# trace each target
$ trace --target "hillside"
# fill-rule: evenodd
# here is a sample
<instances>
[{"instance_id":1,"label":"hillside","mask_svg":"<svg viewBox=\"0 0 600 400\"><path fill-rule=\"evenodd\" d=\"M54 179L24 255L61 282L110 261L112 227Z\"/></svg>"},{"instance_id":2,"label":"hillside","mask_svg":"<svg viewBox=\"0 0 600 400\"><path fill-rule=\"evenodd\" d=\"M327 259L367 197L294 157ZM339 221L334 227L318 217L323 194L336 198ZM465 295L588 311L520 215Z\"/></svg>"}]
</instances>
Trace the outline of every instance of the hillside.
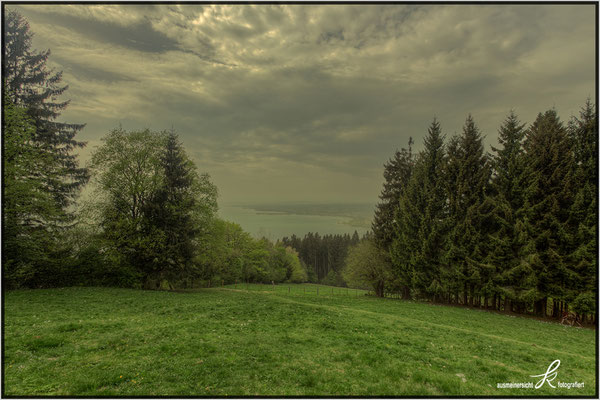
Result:
<instances>
[{"instance_id":1,"label":"hillside","mask_svg":"<svg viewBox=\"0 0 600 400\"><path fill-rule=\"evenodd\" d=\"M352 396L455 395L489 396L593 395L595 390L595 331L468 309L369 297L358 291L312 285L234 285L226 287L186 292L165 292L99 288L75 288L5 292L5 395L95 395L118 396L149 395L230 395L348 395ZM556 358L561 362L555 382L585 382L584 388L551 388L546 382L541 389L499 389L496 384L504 382L538 382L529 375L543 374Z\"/></svg>"}]
</instances>

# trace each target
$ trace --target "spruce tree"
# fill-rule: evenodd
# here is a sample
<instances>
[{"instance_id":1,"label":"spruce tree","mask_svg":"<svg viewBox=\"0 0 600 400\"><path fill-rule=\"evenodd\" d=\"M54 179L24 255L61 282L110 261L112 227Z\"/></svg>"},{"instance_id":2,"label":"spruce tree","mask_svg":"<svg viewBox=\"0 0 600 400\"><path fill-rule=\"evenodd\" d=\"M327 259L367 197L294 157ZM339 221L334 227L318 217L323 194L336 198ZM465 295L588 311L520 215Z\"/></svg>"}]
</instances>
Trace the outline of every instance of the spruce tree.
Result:
<instances>
[{"instance_id":1,"label":"spruce tree","mask_svg":"<svg viewBox=\"0 0 600 400\"><path fill-rule=\"evenodd\" d=\"M412 172L413 162L412 147L413 141L410 137L408 144L408 149L404 148L395 152L394 157L387 162L384 166L384 176L385 180L383 189L379 197L381 201L376 207L372 225L375 241L381 249L388 250L394 236L394 219L399 199L408 184Z\"/></svg>"},{"instance_id":2,"label":"spruce tree","mask_svg":"<svg viewBox=\"0 0 600 400\"><path fill-rule=\"evenodd\" d=\"M446 211L446 196L443 186L443 171L445 159L443 138L440 125L435 118L428 130L428 134L424 141L425 147L418 157L409 184L399 202L398 223L395 239L391 249L391 255L400 269L404 265L404 280L410 279L411 286L417 289L423 296L440 301L444 292L440 269L441 251L445 237ZM409 265L405 264L407 260Z\"/></svg>"},{"instance_id":3,"label":"spruce tree","mask_svg":"<svg viewBox=\"0 0 600 400\"><path fill-rule=\"evenodd\" d=\"M157 281L161 282L165 279L170 282L182 278L188 270L194 254L194 240L199 231L194 218L194 212L197 205L197 199L194 192L194 183L197 178L193 163L187 159L175 133L171 132L166 139L165 148L160 158L160 163L163 170L163 182L144 207L144 225L147 237L153 237L159 239L159 243L152 247L156 250L151 259L155 266L154 270Z\"/></svg>"},{"instance_id":4,"label":"spruce tree","mask_svg":"<svg viewBox=\"0 0 600 400\"><path fill-rule=\"evenodd\" d=\"M597 170L597 145L598 141L597 120L597 113L593 104L588 100L582 109L579 118L572 118L568 127L568 132L573 148L574 164L574 184L576 188L575 198L570 210L569 221L570 239L568 260L573 269L574 277L569 283L570 299L574 299L575 311L582 313L595 312L595 302L590 303L589 299L593 299L596 288L595 284L597 277L597 223L598 219L597 210L598 177Z\"/></svg>"},{"instance_id":5,"label":"spruce tree","mask_svg":"<svg viewBox=\"0 0 600 400\"><path fill-rule=\"evenodd\" d=\"M520 220L524 205L525 167L523 156L523 142L525 134L525 125L520 122L516 114L512 110L499 130L499 143L502 147L492 149L496 154L492 157L493 175L488 199L493 206L493 215L490 239L492 247L485 262L493 271L493 278L489 285L494 297L503 296L505 300L504 304L505 310L509 308L509 301L523 305L524 301L523 297L527 295L531 289L532 275L533 271L521 262L522 234L523 225Z\"/></svg>"},{"instance_id":6,"label":"spruce tree","mask_svg":"<svg viewBox=\"0 0 600 400\"><path fill-rule=\"evenodd\" d=\"M425 191L423 187L422 167L414 171L420 174L412 173L408 184L403 191L394 210L394 231L391 243L389 247L390 258L394 279L393 288L399 288L402 292L402 297L408 300L411 296L411 290L415 288L415 272L414 268L420 247L419 238L422 217L425 211ZM416 156L415 169L422 164L423 154Z\"/></svg>"},{"instance_id":7,"label":"spruce tree","mask_svg":"<svg viewBox=\"0 0 600 400\"><path fill-rule=\"evenodd\" d=\"M58 224L63 220L61 211L50 194L44 190L46 182L37 176L36 170L60 171L59 162L31 139L36 132L34 124L24 108L16 106L5 97L3 108L3 172L2 181L3 185L2 258L4 287L8 288L45 285L47 277L42 272L48 264L48 254L52 246L51 227Z\"/></svg>"},{"instance_id":8,"label":"spruce tree","mask_svg":"<svg viewBox=\"0 0 600 400\"><path fill-rule=\"evenodd\" d=\"M443 260L444 266L441 271L441 278L446 284L447 289L451 295L450 301L458 303L460 298L459 294L462 289L464 280L460 267L455 261L464 257L458 243L453 242L454 232L454 228L460 217L459 208L458 186L460 169L462 156L462 150L460 146L460 137L455 134L450 138L446 147L446 160L443 173L444 179L444 188L447 200L447 222L449 225L449 229L443 252Z\"/></svg>"},{"instance_id":9,"label":"spruce tree","mask_svg":"<svg viewBox=\"0 0 600 400\"><path fill-rule=\"evenodd\" d=\"M447 183L450 214L450 221L452 227L445 253L445 261L455 276L453 288L456 292L462 286L463 301L472 305L474 301L480 294L482 274L488 274L487 268L484 262L484 258L487 253L487 229L486 224L488 216L482 214L482 206L489 182L490 172L488 157L485 153L481 134L470 114L466 120L462 133L458 139L451 141L448 152L449 156L447 171Z\"/></svg>"},{"instance_id":10,"label":"spruce tree","mask_svg":"<svg viewBox=\"0 0 600 400\"><path fill-rule=\"evenodd\" d=\"M568 222L574 198L574 161L571 144L566 130L554 109L539 114L527 132L524 145L527 180L523 218L523 222L527 238L524 250L524 261L533 271L535 278L535 290L531 297L534 302L534 313L545 317L548 297L568 301L572 300L566 284L577 275L567 258L571 241Z\"/></svg>"},{"instance_id":11,"label":"spruce tree","mask_svg":"<svg viewBox=\"0 0 600 400\"><path fill-rule=\"evenodd\" d=\"M4 30L3 69L4 89L14 105L26 108L28 114L32 119L36 129L32 139L41 145L58 160L61 167L59 177L56 170L37 170L38 177L47 183L47 189L63 209L71 204L78 190L88 179L88 170L78 166L77 156L72 153L74 149L83 147L86 143L75 140L75 135L83 128L85 124L72 124L56 121L60 114L68 105L68 101L58 101L58 97L66 91L69 86L61 85L62 72L55 72L47 67L46 63L50 54L50 50L39 52L31 49L32 33L26 19L16 11L6 11Z\"/></svg>"}]
</instances>

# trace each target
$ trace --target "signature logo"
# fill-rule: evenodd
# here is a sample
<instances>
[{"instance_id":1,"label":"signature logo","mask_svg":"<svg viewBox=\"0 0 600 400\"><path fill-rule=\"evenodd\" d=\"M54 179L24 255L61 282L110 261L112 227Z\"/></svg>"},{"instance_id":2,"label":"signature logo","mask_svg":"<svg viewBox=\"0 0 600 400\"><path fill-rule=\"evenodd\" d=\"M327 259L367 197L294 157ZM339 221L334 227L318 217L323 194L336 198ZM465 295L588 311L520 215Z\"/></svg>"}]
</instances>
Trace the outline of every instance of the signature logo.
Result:
<instances>
[{"instance_id":1,"label":"signature logo","mask_svg":"<svg viewBox=\"0 0 600 400\"><path fill-rule=\"evenodd\" d=\"M552 362L545 373L537 375L529 375L534 378L541 377L541 379L535 384L535 389L538 389L543 386L544 382L547 382L550 387L555 388L555 386L551 383L557 376L557 370L560 365L560 360L557 359Z\"/></svg>"}]
</instances>

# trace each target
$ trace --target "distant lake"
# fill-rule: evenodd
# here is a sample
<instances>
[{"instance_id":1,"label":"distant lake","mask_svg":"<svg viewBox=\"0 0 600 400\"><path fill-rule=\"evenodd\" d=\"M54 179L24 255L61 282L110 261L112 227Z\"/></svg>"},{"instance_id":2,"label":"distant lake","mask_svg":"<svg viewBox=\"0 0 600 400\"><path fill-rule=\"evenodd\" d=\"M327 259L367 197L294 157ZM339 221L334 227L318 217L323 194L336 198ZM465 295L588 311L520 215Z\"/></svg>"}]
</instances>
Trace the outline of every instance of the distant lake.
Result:
<instances>
[{"instance_id":1,"label":"distant lake","mask_svg":"<svg viewBox=\"0 0 600 400\"><path fill-rule=\"evenodd\" d=\"M253 236L257 238L265 237L274 241L285 236L289 237L293 234L299 237L301 237L310 232L317 232L321 235L328 234L353 234L355 230L362 236L367 230L367 228L361 227L355 227L348 224L353 218L338 216L302 215L273 211L258 211L248 207L232 206L221 206L219 210L220 217L226 220L239 224L242 228Z\"/></svg>"}]
</instances>

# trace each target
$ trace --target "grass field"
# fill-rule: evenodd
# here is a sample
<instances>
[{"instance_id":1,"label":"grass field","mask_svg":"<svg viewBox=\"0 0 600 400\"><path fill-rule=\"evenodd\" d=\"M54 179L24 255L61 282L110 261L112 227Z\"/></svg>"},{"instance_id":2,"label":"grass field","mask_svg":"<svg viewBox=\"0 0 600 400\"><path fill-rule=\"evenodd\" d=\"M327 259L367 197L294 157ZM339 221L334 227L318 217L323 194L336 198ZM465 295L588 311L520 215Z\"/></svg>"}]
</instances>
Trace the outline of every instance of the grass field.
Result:
<instances>
[{"instance_id":1,"label":"grass field","mask_svg":"<svg viewBox=\"0 0 600 400\"><path fill-rule=\"evenodd\" d=\"M595 331L476 310L370 297L356 291L312 285L238 285L183 293L101 288L73 288L5 292L4 396L46 395L174 395L178 396L301 395L399 396L404 395L517 395L522 396L560 395L593 396L595 392ZM554 385L558 382L585 382L584 388L551 388L546 382L541 389L498 389L497 382L538 382L529 375L543 374L556 358L561 362Z\"/></svg>"}]
</instances>

